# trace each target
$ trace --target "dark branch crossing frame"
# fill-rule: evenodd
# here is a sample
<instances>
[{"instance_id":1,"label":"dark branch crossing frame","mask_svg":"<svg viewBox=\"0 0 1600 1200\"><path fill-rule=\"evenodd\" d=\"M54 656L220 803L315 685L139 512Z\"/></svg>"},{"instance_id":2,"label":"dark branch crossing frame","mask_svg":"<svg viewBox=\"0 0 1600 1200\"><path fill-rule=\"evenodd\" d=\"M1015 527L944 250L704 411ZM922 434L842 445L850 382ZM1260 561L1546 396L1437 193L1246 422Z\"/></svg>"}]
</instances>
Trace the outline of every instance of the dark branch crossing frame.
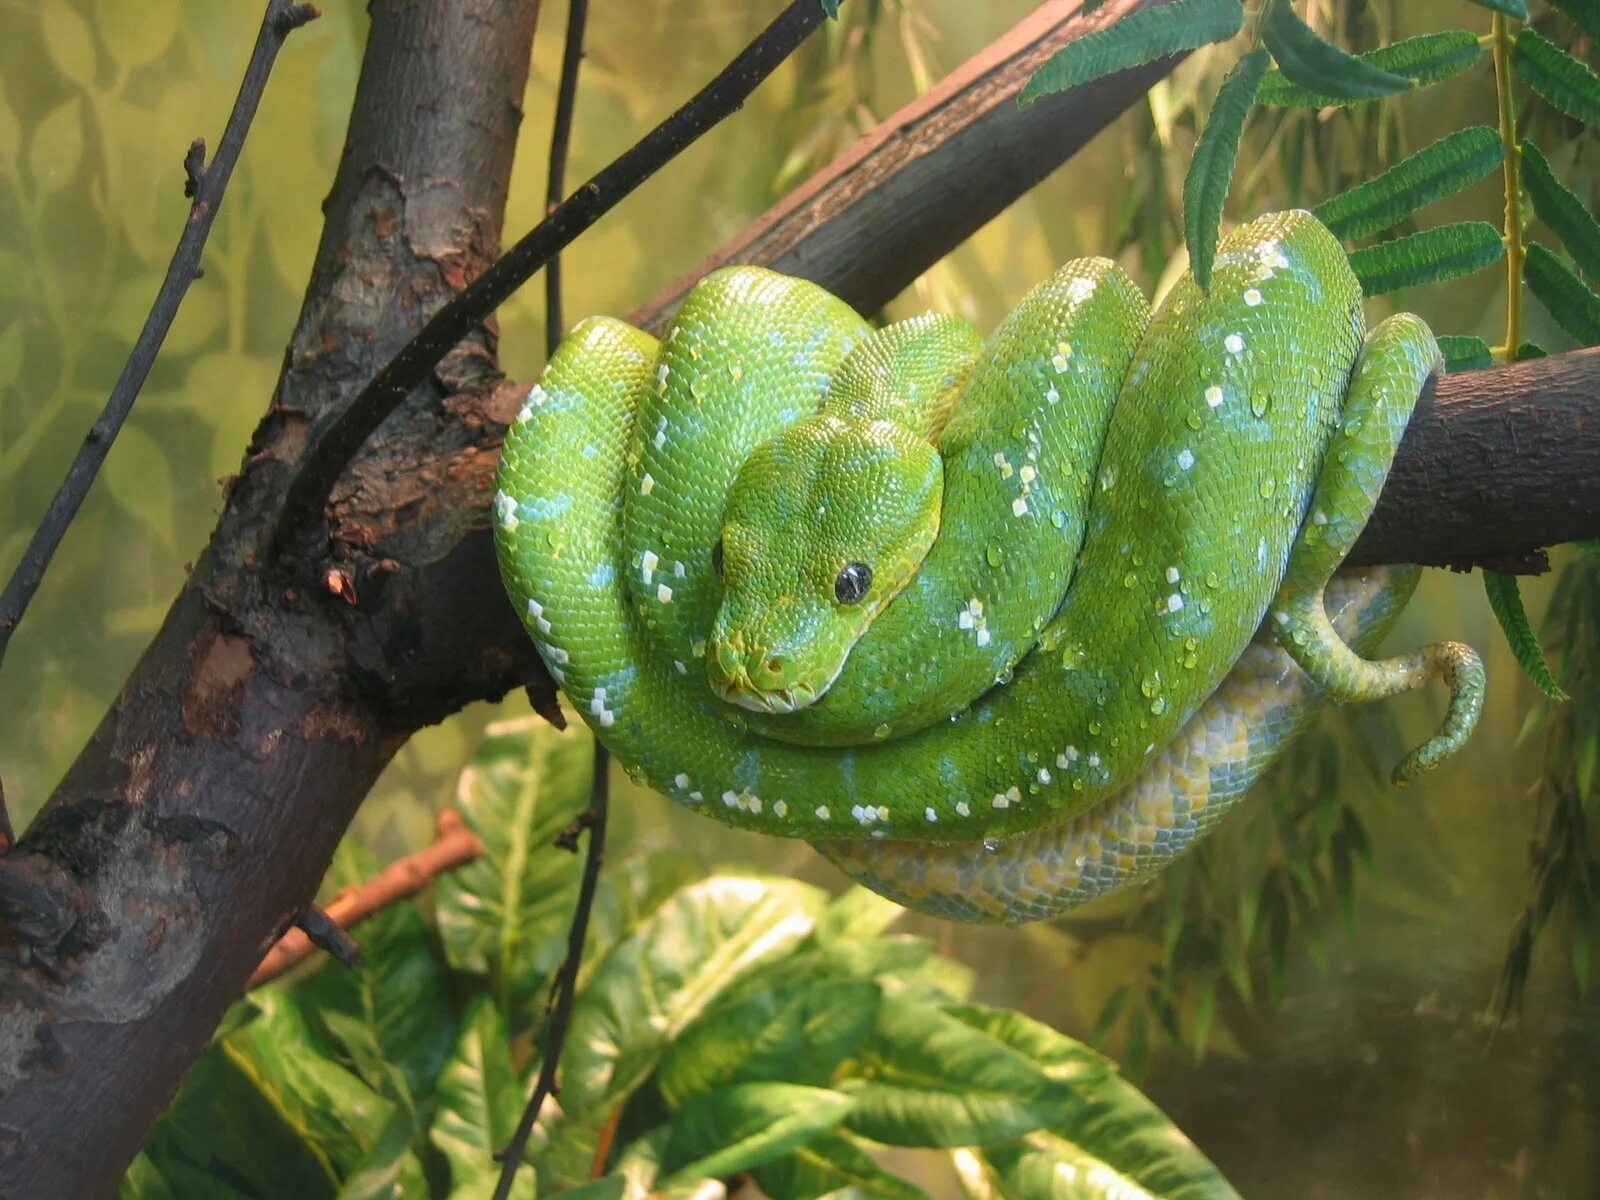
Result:
<instances>
[{"instance_id":1,"label":"dark branch crossing frame","mask_svg":"<svg viewBox=\"0 0 1600 1200\"><path fill-rule=\"evenodd\" d=\"M0 902L31 954L0 959L8 1036L0 1050L0 1195L108 1196L161 1108L266 949L310 899L348 822L377 774L411 733L473 701L523 687L545 702L553 692L498 589L486 507L499 440L526 387L499 376L485 311L470 312L458 340L412 360L397 405L344 445L326 441L354 399L428 319L496 260L537 0L465 0L435 5L373 0L372 27L320 247L284 371L207 548L112 709L35 823L0 864ZM814 279L870 312L1097 133L1172 66L1164 61L1019 110L1013 99L1030 72L1067 40L1157 1L1111 0L1080 20L1078 0L1054 0L834 162L693 273L724 261L758 262ZM1600 352L1582 352L1444 380L1407 435L1393 480L1357 555L1438 563L1496 560L1600 531L1600 425L1594 419ZM318 536L286 561L273 552L293 487L308 501ZM687 281L634 316L658 326ZM308 462L333 463L316 489L306 484ZM77 1152L58 1152L68 1128Z\"/></svg>"}]
</instances>

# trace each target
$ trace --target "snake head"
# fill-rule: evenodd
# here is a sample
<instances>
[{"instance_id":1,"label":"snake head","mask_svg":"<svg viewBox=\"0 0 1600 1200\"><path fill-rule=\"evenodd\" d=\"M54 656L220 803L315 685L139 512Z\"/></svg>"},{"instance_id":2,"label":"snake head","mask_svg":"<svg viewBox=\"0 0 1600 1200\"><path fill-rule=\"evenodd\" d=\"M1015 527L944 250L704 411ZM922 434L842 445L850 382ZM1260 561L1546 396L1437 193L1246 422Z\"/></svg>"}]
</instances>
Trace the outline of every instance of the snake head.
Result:
<instances>
[{"instance_id":1,"label":"snake head","mask_svg":"<svg viewBox=\"0 0 1600 1200\"><path fill-rule=\"evenodd\" d=\"M912 577L937 536L943 484L942 461L932 444L888 420L859 421L821 415L804 419L758 447L743 464L730 491L717 551L726 590L710 637L709 678L714 692L726 701L760 712L783 713L806 707L822 697L842 669L853 646L882 609Z\"/></svg>"}]
</instances>

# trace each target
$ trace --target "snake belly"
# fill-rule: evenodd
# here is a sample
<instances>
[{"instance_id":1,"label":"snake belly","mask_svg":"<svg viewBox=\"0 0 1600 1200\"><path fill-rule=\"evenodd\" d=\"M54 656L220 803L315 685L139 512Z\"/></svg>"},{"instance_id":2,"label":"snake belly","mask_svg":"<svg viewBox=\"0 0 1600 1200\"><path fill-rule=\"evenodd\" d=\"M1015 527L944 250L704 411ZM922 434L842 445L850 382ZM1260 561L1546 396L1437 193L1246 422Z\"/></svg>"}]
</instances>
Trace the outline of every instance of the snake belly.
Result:
<instances>
[{"instance_id":1,"label":"snake belly","mask_svg":"<svg viewBox=\"0 0 1600 1200\"><path fill-rule=\"evenodd\" d=\"M661 341L607 317L582 322L559 348L508 431L495 500L495 535L505 586L551 674L576 709L634 777L707 815L763 833L807 837L871 885L911 904L967 919L1028 919L1150 870L1204 830L1303 722L1319 695L1259 628L1283 580L1328 451L1363 342L1361 295L1337 242L1307 213L1266 216L1223 239L1209 292L1185 278L1151 318L1127 277L1103 259L1070 264L1026 300L990 340L952 326L912 330L928 360L932 418L891 411L914 372L895 373L898 350L820 288L755 268L728 268L697 284ZM743 466L841 402L846 380L895 379L870 418L932 431L943 468L943 505L931 550L856 642L822 699L795 712L749 713L708 686L712 631L724 591L718 558L730 489ZM1395 611L1410 583L1372 574L1339 587L1330 614L1369 632ZM849 471L804 495L848 496ZM1059 869L1082 854L1096 880Z\"/></svg>"}]
</instances>

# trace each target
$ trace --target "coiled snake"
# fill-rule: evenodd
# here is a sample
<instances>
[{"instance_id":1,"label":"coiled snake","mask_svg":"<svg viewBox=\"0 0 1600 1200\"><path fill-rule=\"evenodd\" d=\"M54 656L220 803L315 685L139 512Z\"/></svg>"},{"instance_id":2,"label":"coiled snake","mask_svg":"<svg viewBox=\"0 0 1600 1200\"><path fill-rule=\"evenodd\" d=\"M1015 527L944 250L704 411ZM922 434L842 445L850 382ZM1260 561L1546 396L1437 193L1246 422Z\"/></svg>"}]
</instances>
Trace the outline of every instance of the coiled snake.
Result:
<instances>
[{"instance_id":1,"label":"coiled snake","mask_svg":"<svg viewBox=\"0 0 1600 1200\"><path fill-rule=\"evenodd\" d=\"M559 347L507 433L493 516L503 581L550 673L596 734L639 779L709 816L764 833L803 837L868 885L911 906L964 920L1033 920L1156 871L1208 829L1326 700L1376 700L1441 677L1452 695L1441 729L1396 769L1404 781L1460 747L1482 707L1483 667L1471 648L1446 641L1375 663L1363 659L1410 595L1414 567L1335 573L1369 515L1420 390L1442 363L1431 332L1413 315L1392 316L1365 334L1361 291L1336 240L1307 212L1265 215L1222 240L1207 292L1186 276L1152 315L1132 279L1106 259L1075 260L1029 293L987 340L958 318L931 314L875 329L816 285L747 266L718 270L693 288L661 340L607 317L581 322Z\"/></svg>"}]
</instances>

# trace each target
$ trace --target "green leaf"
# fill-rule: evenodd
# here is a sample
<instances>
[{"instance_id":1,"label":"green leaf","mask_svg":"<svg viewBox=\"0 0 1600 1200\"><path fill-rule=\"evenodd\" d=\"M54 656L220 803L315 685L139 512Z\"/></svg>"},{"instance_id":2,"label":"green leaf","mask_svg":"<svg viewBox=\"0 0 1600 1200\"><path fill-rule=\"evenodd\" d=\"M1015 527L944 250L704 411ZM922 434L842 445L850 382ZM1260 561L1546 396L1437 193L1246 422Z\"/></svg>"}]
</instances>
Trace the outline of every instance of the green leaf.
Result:
<instances>
[{"instance_id":1,"label":"green leaf","mask_svg":"<svg viewBox=\"0 0 1600 1200\"><path fill-rule=\"evenodd\" d=\"M1566 53L1531 27L1524 27L1519 31L1512 48L1511 62L1521 80L1551 104L1573 118L1586 124L1600 124L1600 78L1584 64Z\"/></svg>"},{"instance_id":2,"label":"green leaf","mask_svg":"<svg viewBox=\"0 0 1600 1200\"><path fill-rule=\"evenodd\" d=\"M1590 278L1600 280L1600 225L1577 196L1558 181L1549 162L1537 145L1527 140L1520 147L1521 177L1531 199L1537 216L1555 232L1582 272Z\"/></svg>"},{"instance_id":3,"label":"green leaf","mask_svg":"<svg viewBox=\"0 0 1600 1200\"><path fill-rule=\"evenodd\" d=\"M123 69L133 69L154 61L164 52L176 34L181 11L177 5L164 3L144 4L126 4L118 0L94 0L94 18L108 52Z\"/></svg>"},{"instance_id":4,"label":"green leaf","mask_svg":"<svg viewBox=\"0 0 1600 1200\"><path fill-rule=\"evenodd\" d=\"M456 804L465 824L484 844L484 854L438 881L436 893L437 927L448 961L459 969L490 975L509 1015L532 1014L535 997L561 959L581 866L579 857L554 847L551 842L586 808L593 765L593 741L587 730L575 721L563 732L532 716L490 726L458 782Z\"/></svg>"},{"instance_id":5,"label":"green leaf","mask_svg":"<svg viewBox=\"0 0 1600 1200\"><path fill-rule=\"evenodd\" d=\"M87 22L67 3L50 3L39 9L45 48L52 63L62 75L80 85L92 85L96 72L97 56L93 35Z\"/></svg>"},{"instance_id":6,"label":"green leaf","mask_svg":"<svg viewBox=\"0 0 1600 1200\"><path fill-rule=\"evenodd\" d=\"M1480 7L1510 16L1522 22L1528 21L1529 15L1526 5L1525 0L1470 0Z\"/></svg>"},{"instance_id":7,"label":"green leaf","mask_svg":"<svg viewBox=\"0 0 1600 1200\"><path fill-rule=\"evenodd\" d=\"M819 943L854 943L882 934L887 928L906 914L906 909L860 885L853 885L830 902L817 923L813 938Z\"/></svg>"},{"instance_id":8,"label":"green leaf","mask_svg":"<svg viewBox=\"0 0 1600 1200\"><path fill-rule=\"evenodd\" d=\"M1470 221L1446 225L1389 240L1373 246L1352 251L1349 255L1350 264L1368 296L1382 295L1400 288L1445 280L1473 273L1498 261L1505 251L1500 231L1487 222Z\"/></svg>"},{"instance_id":9,"label":"green leaf","mask_svg":"<svg viewBox=\"0 0 1600 1200\"><path fill-rule=\"evenodd\" d=\"M562 1063L563 1105L577 1117L609 1110L627 1097L654 1070L670 1043L731 984L757 967L788 954L811 930L825 899L819 890L788 880L726 875L712 877L679 892L606 956L577 1000Z\"/></svg>"},{"instance_id":10,"label":"green leaf","mask_svg":"<svg viewBox=\"0 0 1600 1200\"><path fill-rule=\"evenodd\" d=\"M449 1164L451 1180L450 1200L486 1200L493 1192L501 1168L492 1155L510 1141L525 1102L523 1086L512 1062L505 1020L487 997L478 996L464 1020L454 1050L437 1083L437 1109L428 1138ZM532 1200L536 1193L533 1170L520 1167L512 1195L522 1200Z\"/></svg>"},{"instance_id":11,"label":"green leaf","mask_svg":"<svg viewBox=\"0 0 1600 1200\"><path fill-rule=\"evenodd\" d=\"M455 1038L456 1020L449 1003L448 977L432 946L427 924L415 904L394 905L363 923L357 932L363 959L353 968L330 963L290 988L294 1000L345 1054L358 1074L379 1093L410 1105L429 1093ZM347 840L336 852L329 880L346 887L374 875L378 869L376 858Z\"/></svg>"},{"instance_id":12,"label":"green leaf","mask_svg":"<svg viewBox=\"0 0 1600 1200\"><path fill-rule=\"evenodd\" d=\"M1115 1074L1114 1063L1097 1050L1019 1012L971 1004L948 1007L947 1013L969 1026L980 1031L1022 1054L1042 1069L1047 1077L1057 1082L1078 1085L1107 1078Z\"/></svg>"},{"instance_id":13,"label":"green leaf","mask_svg":"<svg viewBox=\"0 0 1600 1200\"><path fill-rule=\"evenodd\" d=\"M367 1156L358 1164L339 1191L337 1200L429 1200L430 1195L422 1164L411 1146L413 1124L409 1113L397 1112Z\"/></svg>"},{"instance_id":14,"label":"green leaf","mask_svg":"<svg viewBox=\"0 0 1600 1200\"><path fill-rule=\"evenodd\" d=\"M32 181L42 194L52 193L68 186L74 181L82 162L84 146L84 129L82 96L73 95L42 117L31 132L28 154L28 168ZM65 5L49 5L46 11L62 10Z\"/></svg>"},{"instance_id":15,"label":"green leaf","mask_svg":"<svg viewBox=\"0 0 1600 1200\"><path fill-rule=\"evenodd\" d=\"M1426 87L1453 77L1472 67L1481 56L1481 45L1476 34L1469 30L1448 30L1407 38L1356 57L1386 72L1406 77L1414 87ZM1279 69L1267 72L1258 96L1258 104L1279 106L1320 108L1354 103L1348 98L1304 87L1292 82Z\"/></svg>"},{"instance_id":16,"label":"green leaf","mask_svg":"<svg viewBox=\"0 0 1600 1200\"><path fill-rule=\"evenodd\" d=\"M926 1193L911 1183L884 1170L854 1141L842 1135L825 1133L795 1150L788 1156L756 1168L754 1174L762 1193L773 1200L814 1200L838 1194L864 1200L928 1200Z\"/></svg>"},{"instance_id":17,"label":"green leaf","mask_svg":"<svg viewBox=\"0 0 1600 1200\"><path fill-rule=\"evenodd\" d=\"M1052 1079L1039 1065L1001 1040L939 1009L890 997L879 1008L874 1028L858 1054L866 1079L847 1085L857 1104L846 1123L854 1132L885 1144L944 1148L995 1144L1056 1123L1065 1113L1072 1089Z\"/></svg>"},{"instance_id":18,"label":"green leaf","mask_svg":"<svg viewBox=\"0 0 1600 1200\"><path fill-rule=\"evenodd\" d=\"M1204 45L1226 41L1238 33L1243 23L1243 7L1239 0L1177 0L1159 7L1147 8L1124 17L1108 27L1085 34L1058 51L1033 74L1018 97L1024 103L1169 55L1187 52Z\"/></svg>"},{"instance_id":19,"label":"green leaf","mask_svg":"<svg viewBox=\"0 0 1600 1200\"><path fill-rule=\"evenodd\" d=\"M1321 38L1295 13L1291 5L1283 0L1277 0L1268 5L1261 32L1264 41L1286 79L1310 91L1349 101L1376 99L1409 89L1413 85L1407 76L1382 68L1368 59L1353 56Z\"/></svg>"},{"instance_id":20,"label":"green leaf","mask_svg":"<svg viewBox=\"0 0 1600 1200\"><path fill-rule=\"evenodd\" d=\"M834 1090L772 1082L740 1084L694 1098L674 1119L662 1154L663 1186L726 1176L768 1163L837 1126L853 1106L850 1097Z\"/></svg>"},{"instance_id":21,"label":"green leaf","mask_svg":"<svg viewBox=\"0 0 1600 1200\"><path fill-rule=\"evenodd\" d=\"M829 1081L838 1065L853 1054L874 1022L880 997L878 984L864 980L819 982L804 981L713 1006L668 1049L657 1072L656 1084L669 1107L679 1108L698 1095L736 1083L756 1081L785 1081L819 1086Z\"/></svg>"},{"instance_id":22,"label":"green leaf","mask_svg":"<svg viewBox=\"0 0 1600 1200\"><path fill-rule=\"evenodd\" d=\"M1485 569L1483 573L1485 589L1492 610L1516 659L1528 677L1546 698L1560 703L1570 699L1553 677L1543 650L1527 616L1520 593L1519 581L1515 575Z\"/></svg>"},{"instance_id":23,"label":"green leaf","mask_svg":"<svg viewBox=\"0 0 1600 1200\"><path fill-rule=\"evenodd\" d=\"M1313 212L1341 239L1360 238L1388 230L1414 212L1485 177L1503 162L1505 151L1499 132L1491 126L1476 126L1456 131L1411 155L1379 175L1318 205Z\"/></svg>"},{"instance_id":24,"label":"green leaf","mask_svg":"<svg viewBox=\"0 0 1600 1200\"><path fill-rule=\"evenodd\" d=\"M1538 344L1529 340L1526 340L1519 344L1513 356L1513 361L1519 362L1533 360L1548 357L1548 351Z\"/></svg>"},{"instance_id":25,"label":"green leaf","mask_svg":"<svg viewBox=\"0 0 1600 1200\"><path fill-rule=\"evenodd\" d=\"M1455 373L1492 366L1492 351L1485 341L1475 336L1451 335L1441 335L1436 338L1445 360L1447 373Z\"/></svg>"},{"instance_id":26,"label":"green leaf","mask_svg":"<svg viewBox=\"0 0 1600 1200\"><path fill-rule=\"evenodd\" d=\"M1199 138L1185 179L1183 203L1185 232L1193 273L1202 290L1208 289L1223 206L1233 174L1244 125L1269 62L1267 51L1258 47L1243 56L1224 79L1204 129Z\"/></svg>"},{"instance_id":27,"label":"green leaf","mask_svg":"<svg viewBox=\"0 0 1600 1200\"><path fill-rule=\"evenodd\" d=\"M1600 0L1550 0L1551 4L1572 20L1586 34L1592 39L1600 38Z\"/></svg>"},{"instance_id":28,"label":"green leaf","mask_svg":"<svg viewBox=\"0 0 1600 1200\"><path fill-rule=\"evenodd\" d=\"M165 1179L146 1153L141 1152L133 1160L121 1181L116 1200L178 1200Z\"/></svg>"},{"instance_id":29,"label":"green leaf","mask_svg":"<svg viewBox=\"0 0 1600 1200\"><path fill-rule=\"evenodd\" d=\"M1539 243L1530 243L1525 250L1524 279L1529 289L1566 333L1581 345L1587 346L1600 344L1600 297L1581 280L1575 271L1550 250Z\"/></svg>"}]
</instances>

